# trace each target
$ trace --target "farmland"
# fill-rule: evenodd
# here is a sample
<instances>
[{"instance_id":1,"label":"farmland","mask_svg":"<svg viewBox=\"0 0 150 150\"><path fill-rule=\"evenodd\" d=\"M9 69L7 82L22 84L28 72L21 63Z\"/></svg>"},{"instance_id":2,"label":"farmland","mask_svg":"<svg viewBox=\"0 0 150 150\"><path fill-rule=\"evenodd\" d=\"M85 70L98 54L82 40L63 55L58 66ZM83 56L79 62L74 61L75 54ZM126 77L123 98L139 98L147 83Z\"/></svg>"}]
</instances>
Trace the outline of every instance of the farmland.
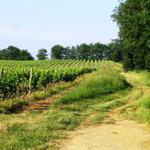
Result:
<instances>
[{"instance_id":1,"label":"farmland","mask_svg":"<svg viewBox=\"0 0 150 150\"><path fill-rule=\"evenodd\" d=\"M92 1L71 1L67 0L63 1L51 1L47 0L43 1L30 0L20 1L6 1L1 1L0 8L1 23L0 26L0 150L150 150L150 0L122 0L102 1L98 0Z\"/></svg>"},{"instance_id":2,"label":"farmland","mask_svg":"<svg viewBox=\"0 0 150 150\"><path fill-rule=\"evenodd\" d=\"M0 82L1 86L0 91L0 99L4 100L12 98L23 95L28 95L26 94L33 92L31 91L36 91L42 88L46 90L47 86L53 83L56 83L62 81L73 81L78 76L85 73L89 73L95 70L96 68L99 64L99 62L88 62L90 63L80 61L76 61L72 60L74 61L41 61L33 62L35 61L29 62L21 62L1 61L0 63L1 77L0 75L1 80Z\"/></svg>"},{"instance_id":3,"label":"farmland","mask_svg":"<svg viewBox=\"0 0 150 150\"><path fill-rule=\"evenodd\" d=\"M77 77L85 73L89 73L97 69L101 66L102 67L106 67L104 66L108 64L111 62L107 62L103 63L100 61L86 61L68 60L70 61L64 60L60 61L56 60L51 60L53 61L35 61L37 62L31 61L26 62L8 61L1 61L0 64L0 71L1 69L0 76L0 86L1 84L0 91L0 99L3 100L18 97L29 94L32 92L43 89L46 90L46 89L50 84L57 83L61 81L65 81L66 82L70 81L74 81Z\"/></svg>"},{"instance_id":4,"label":"farmland","mask_svg":"<svg viewBox=\"0 0 150 150\"><path fill-rule=\"evenodd\" d=\"M99 68L109 68L113 67L120 70L121 69L119 64L116 64L110 61L94 61L74 60L52 60L48 61L0 61L0 99L2 103L0 103L1 112L10 111L7 109L11 109L11 107L16 107L17 104L22 105L24 102L28 104L28 99L31 99L42 99L50 96L54 93L59 93L60 89L61 89L62 85L64 85L63 89L64 88L70 85L69 82L73 82L77 77L87 73L91 73L92 71L99 70ZM27 99L25 102L23 99ZM7 107L9 104L9 108Z\"/></svg>"},{"instance_id":5,"label":"farmland","mask_svg":"<svg viewBox=\"0 0 150 150\"><path fill-rule=\"evenodd\" d=\"M55 150L60 148L60 142L68 136L68 132L73 130L80 126L100 125L105 118L112 119L108 117L108 113L113 110L116 110L124 116L124 117L133 119L141 122L150 123L149 97L150 85L149 72L145 71L137 71L123 72L122 65L111 61L95 61L73 60L51 60L49 61L0 61L1 75L1 81L0 120L0 149L10 149L14 150L19 149L50 149ZM7 87L5 94L1 85L5 83ZM15 91L9 91L12 86L13 89L16 85ZM41 105L48 105L41 109ZM25 105L25 109L21 109L19 108ZM22 78L26 75L27 73L27 78ZM35 79L37 80L35 89ZM47 80L49 76L51 80ZM18 84L15 83L19 80Z\"/></svg>"}]
</instances>

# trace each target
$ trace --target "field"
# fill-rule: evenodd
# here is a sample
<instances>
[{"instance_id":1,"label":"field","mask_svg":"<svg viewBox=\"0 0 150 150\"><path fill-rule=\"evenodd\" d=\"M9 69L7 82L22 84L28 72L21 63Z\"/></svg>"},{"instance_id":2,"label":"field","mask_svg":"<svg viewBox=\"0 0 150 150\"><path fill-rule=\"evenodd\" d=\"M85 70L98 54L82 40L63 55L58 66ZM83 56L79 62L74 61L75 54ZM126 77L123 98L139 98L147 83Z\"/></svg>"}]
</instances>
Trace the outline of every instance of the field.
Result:
<instances>
[{"instance_id":1,"label":"field","mask_svg":"<svg viewBox=\"0 0 150 150\"><path fill-rule=\"evenodd\" d=\"M3 100L13 98L18 96L30 94L32 91L36 91L42 88L46 90L47 86L53 83L56 83L60 81L73 81L78 76L85 73L92 72L99 64L99 62L90 62L74 61L57 61L53 60L55 61L41 61L33 62L35 61L27 62L21 62L1 61L0 64L0 69L1 71L0 76L1 80L0 82L1 86L0 91L0 99Z\"/></svg>"},{"instance_id":2,"label":"field","mask_svg":"<svg viewBox=\"0 0 150 150\"><path fill-rule=\"evenodd\" d=\"M49 61L30 61L26 62L4 61L0 61L1 77L1 81L0 94L1 98L0 103L0 149L4 150L8 149L12 150L25 149L50 149L55 150L60 148L60 142L68 136L68 132L73 130L80 126L100 125L107 117L109 123L115 121L108 117L108 113L114 110L116 111L126 118L150 124L150 73L146 71L123 72L122 65L120 64L109 61L96 61L62 60L61 61L55 60ZM2 89L7 85L6 92Z\"/></svg>"}]
</instances>

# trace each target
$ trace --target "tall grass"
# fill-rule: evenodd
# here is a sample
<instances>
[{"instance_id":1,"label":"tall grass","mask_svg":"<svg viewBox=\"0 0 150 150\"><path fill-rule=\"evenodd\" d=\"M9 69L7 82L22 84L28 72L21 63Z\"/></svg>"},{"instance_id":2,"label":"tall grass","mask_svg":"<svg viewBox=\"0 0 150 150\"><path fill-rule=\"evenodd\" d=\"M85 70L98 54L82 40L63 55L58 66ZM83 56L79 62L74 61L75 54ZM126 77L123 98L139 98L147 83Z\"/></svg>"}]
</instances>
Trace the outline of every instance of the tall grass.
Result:
<instances>
[{"instance_id":1,"label":"tall grass","mask_svg":"<svg viewBox=\"0 0 150 150\"><path fill-rule=\"evenodd\" d=\"M139 79L141 83L145 86L146 86L145 89L143 97L139 100L140 107L139 108L136 115L137 115L137 116L140 121L150 123L150 87L149 89L150 85L150 72L146 71L142 71L140 72L139 73Z\"/></svg>"},{"instance_id":2,"label":"tall grass","mask_svg":"<svg viewBox=\"0 0 150 150\"><path fill-rule=\"evenodd\" d=\"M145 97L141 99L140 104L141 106L145 108L150 110L150 92L148 95L144 96Z\"/></svg>"},{"instance_id":3,"label":"tall grass","mask_svg":"<svg viewBox=\"0 0 150 150\"><path fill-rule=\"evenodd\" d=\"M57 102L56 104L65 104L72 103L75 101L83 100L84 99L95 98L106 94L113 93L116 91L126 88L129 85L123 76L119 73L115 71L106 70L103 70L96 72L89 75L89 77L85 80L76 88L71 92L68 93L58 101Z\"/></svg>"},{"instance_id":4,"label":"tall grass","mask_svg":"<svg viewBox=\"0 0 150 150\"><path fill-rule=\"evenodd\" d=\"M144 95L144 97L143 97L139 100L139 104L140 106L137 112L136 111L136 116L139 121L144 122L150 123L150 93L146 93L148 94Z\"/></svg>"},{"instance_id":5,"label":"tall grass","mask_svg":"<svg viewBox=\"0 0 150 150\"><path fill-rule=\"evenodd\" d=\"M129 106L126 111L125 114L130 118L135 119L141 122L148 123L150 124L150 72L143 70L142 72L141 70L139 71L128 72L128 79L129 77L131 81L129 81L133 84L134 88L134 93L139 93L139 96L136 98L133 99L137 101Z\"/></svg>"},{"instance_id":6,"label":"tall grass","mask_svg":"<svg viewBox=\"0 0 150 150\"><path fill-rule=\"evenodd\" d=\"M138 73L140 82L147 86L150 86L150 72L146 71L141 71Z\"/></svg>"},{"instance_id":7,"label":"tall grass","mask_svg":"<svg viewBox=\"0 0 150 150\"><path fill-rule=\"evenodd\" d=\"M83 122L85 125L100 124L106 115L106 111L110 110L112 108L120 106L120 102L115 99L119 99L127 95L129 91L128 90L122 90L112 94L102 96L101 98L89 99L82 101L77 101L74 103L65 105L62 107L56 107L52 105L48 109L43 112L32 112L9 115L0 114L0 150L22 150L26 149L33 150L44 150L48 149L52 150L56 150L61 139L65 138L68 134L65 133L76 128Z\"/></svg>"}]
</instances>

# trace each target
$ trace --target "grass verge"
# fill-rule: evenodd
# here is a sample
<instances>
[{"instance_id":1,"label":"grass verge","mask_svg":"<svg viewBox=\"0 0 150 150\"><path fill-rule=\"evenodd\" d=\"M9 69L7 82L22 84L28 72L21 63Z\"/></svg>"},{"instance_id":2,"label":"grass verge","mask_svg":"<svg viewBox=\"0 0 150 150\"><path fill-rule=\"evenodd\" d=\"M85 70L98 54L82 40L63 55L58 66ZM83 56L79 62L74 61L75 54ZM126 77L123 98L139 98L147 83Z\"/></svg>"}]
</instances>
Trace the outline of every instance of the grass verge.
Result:
<instances>
[{"instance_id":1,"label":"grass verge","mask_svg":"<svg viewBox=\"0 0 150 150\"><path fill-rule=\"evenodd\" d=\"M29 95L23 98L16 98L3 101L0 101L0 113L10 114L11 113L17 113L21 111L23 107L29 105L29 103L35 102L37 101L44 100L54 95L54 94L58 94L65 90L77 85L84 79L84 76L83 75L79 77L74 81L72 82L60 82L50 86L51 87L48 87L46 91L37 91L30 94L32 95Z\"/></svg>"},{"instance_id":2,"label":"grass verge","mask_svg":"<svg viewBox=\"0 0 150 150\"><path fill-rule=\"evenodd\" d=\"M98 71L94 73L89 75L87 80L85 80L76 88L71 92L70 92L64 96L59 100L58 100L56 104L58 105L72 103L76 101L78 101L89 98L93 98L108 94L113 93L119 90L124 89L129 86L129 85L125 78L117 72L115 71L108 70L104 70L102 71Z\"/></svg>"},{"instance_id":3,"label":"grass verge","mask_svg":"<svg viewBox=\"0 0 150 150\"><path fill-rule=\"evenodd\" d=\"M146 71L135 71L133 72L128 72L127 74L127 78L134 84L135 88L134 93L141 93L137 98L133 98L137 100L135 102L130 104L124 111L125 116L131 119L133 119L143 123L148 123L150 126L150 72Z\"/></svg>"}]
</instances>

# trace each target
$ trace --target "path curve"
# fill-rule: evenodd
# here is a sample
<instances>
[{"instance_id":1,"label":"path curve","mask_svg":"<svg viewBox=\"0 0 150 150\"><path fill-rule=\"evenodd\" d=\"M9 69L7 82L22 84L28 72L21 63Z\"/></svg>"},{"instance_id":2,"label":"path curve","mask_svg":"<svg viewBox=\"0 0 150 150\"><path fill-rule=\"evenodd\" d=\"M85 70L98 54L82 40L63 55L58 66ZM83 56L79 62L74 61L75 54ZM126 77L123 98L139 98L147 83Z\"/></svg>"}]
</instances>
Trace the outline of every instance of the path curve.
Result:
<instances>
[{"instance_id":1,"label":"path curve","mask_svg":"<svg viewBox=\"0 0 150 150\"><path fill-rule=\"evenodd\" d=\"M102 124L97 126L93 126L87 127L83 126L78 129L74 131L69 135L67 140L62 141L62 143L60 146L60 150L150 150L150 133L149 129L146 129L146 126L138 123L137 122L132 120L128 120L118 114L118 110L116 109L108 113L108 118L106 118ZM136 80L139 78L133 74L127 75L129 74L124 74L127 79L135 88L138 86L139 90L140 89L142 85L137 85L136 84ZM140 97L144 94L143 93L142 91ZM131 103L130 100L129 103ZM122 106L125 107L127 106Z\"/></svg>"},{"instance_id":2,"label":"path curve","mask_svg":"<svg viewBox=\"0 0 150 150\"><path fill-rule=\"evenodd\" d=\"M64 141L60 147L60 150L150 150L150 133L141 125L135 122L136 121L127 120L116 115L112 116L110 116L110 118L105 120L103 124L99 126L84 127L75 131L71 135L68 140ZM108 121L110 120L114 120L114 122Z\"/></svg>"}]
</instances>

